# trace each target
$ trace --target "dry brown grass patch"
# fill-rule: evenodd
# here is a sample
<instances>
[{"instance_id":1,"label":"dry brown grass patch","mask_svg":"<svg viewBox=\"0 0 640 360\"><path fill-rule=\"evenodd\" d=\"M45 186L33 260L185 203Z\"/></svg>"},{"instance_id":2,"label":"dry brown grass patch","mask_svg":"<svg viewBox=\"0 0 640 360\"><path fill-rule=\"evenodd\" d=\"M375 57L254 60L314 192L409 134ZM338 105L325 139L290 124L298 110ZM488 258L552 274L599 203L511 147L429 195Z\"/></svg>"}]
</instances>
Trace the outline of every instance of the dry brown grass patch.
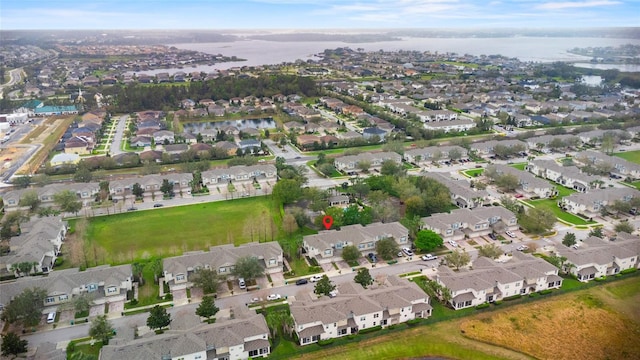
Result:
<instances>
[{"instance_id":1,"label":"dry brown grass patch","mask_svg":"<svg viewBox=\"0 0 640 360\"><path fill-rule=\"evenodd\" d=\"M640 344L637 340L637 335L640 331L639 324L631 321L625 316L611 310L608 306L608 301L604 301L598 288L584 293L567 295L560 298L518 306L505 311L483 315L463 322L460 329L469 337L520 351L540 359L632 359L640 353Z\"/></svg>"}]
</instances>

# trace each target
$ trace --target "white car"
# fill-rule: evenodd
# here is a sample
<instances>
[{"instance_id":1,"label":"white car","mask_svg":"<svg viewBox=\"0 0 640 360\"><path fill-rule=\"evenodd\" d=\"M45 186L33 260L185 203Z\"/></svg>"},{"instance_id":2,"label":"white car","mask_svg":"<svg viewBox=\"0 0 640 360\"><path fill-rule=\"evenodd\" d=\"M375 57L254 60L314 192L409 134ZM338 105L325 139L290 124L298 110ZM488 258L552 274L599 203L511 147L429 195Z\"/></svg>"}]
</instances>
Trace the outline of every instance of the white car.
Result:
<instances>
[{"instance_id":1,"label":"white car","mask_svg":"<svg viewBox=\"0 0 640 360\"><path fill-rule=\"evenodd\" d=\"M519 245L521 246L518 246L516 250L521 251L523 251L528 250L528 246L524 245Z\"/></svg>"},{"instance_id":2,"label":"white car","mask_svg":"<svg viewBox=\"0 0 640 360\"><path fill-rule=\"evenodd\" d=\"M437 259L437 256L430 254L426 254L421 257L422 260L427 261L433 260Z\"/></svg>"},{"instance_id":3,"label":"white car","mask_svg":"<svg viewBox=\"0 0 640 360\"><path fill-rule=\"evenodd\" d=\"M322 278L322 276L320 275L313 275L310 279L311 282L317 282L321 280Z\"/></svg>"},{"instance_id":4,"label":"white car","mask_svg":"<svg viewBox=\"0 0 640 360\"><path fill-rule=\"evenodd\" d=\"M449 240L448 242L452 247L456 247L459 245L453 240Z\"/></svg>"},{"instance_id":5,"label":"white car","mask_svg":"<svg viewBox=\"0 0 640 360\"><path fill-rule=\"evenodd\" d=\"M402 247L402 252L403 252L408 256L413 256L414 254L411 249L410 249L406 247L404 247L403 249Z\"/></svg>"},{"instance_id":6,"label":"white car","mask_svg":"<svg viewBox=\"0 0 640 360\"><path fill-rule=\"evenodd\" d=\"M251 299L251 303L259 303L263 301L263 299L259 297L255 297Z\"/></svg>"},{"instance_id":7,"label":"white car","mask_svg":"<svg viewBox=\"0 0 640 360\"><path fill-rule=\"evenodd\" d=\"M268 295L267 299L268 301L279 300L282 298L280 294L271 294L269 295Z\"/></svg>"},{"instance_id":8,"label":"white car","mask_svg":"<svg viewBox=\"0 0 640 360\"><path fill-rule=\"evenodd\" d=\"M516 235L512 232L507 230L505 233L510 237L512 238L516 238Z\"/></svg>"}]
</instances>

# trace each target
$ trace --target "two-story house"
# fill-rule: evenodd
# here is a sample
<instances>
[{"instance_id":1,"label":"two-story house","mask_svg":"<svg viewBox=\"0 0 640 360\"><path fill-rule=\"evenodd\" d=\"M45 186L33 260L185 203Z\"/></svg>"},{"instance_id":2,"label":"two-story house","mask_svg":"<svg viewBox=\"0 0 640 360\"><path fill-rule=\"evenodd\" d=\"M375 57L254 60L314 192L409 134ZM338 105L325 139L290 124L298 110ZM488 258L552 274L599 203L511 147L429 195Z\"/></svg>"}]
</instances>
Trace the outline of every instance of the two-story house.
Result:
<instances>
[{"instance_id":1,"label":"two-story house","mask_svg":"<svg viewBox=\"0 0 640 360\"><path fill-rule=\"evenodd\" d=\"M618 200L627 202L636 197L640 196L640 191L633 188L607 188L592 190L587 193L575 193L562 198L558 205L563 209L574 214L581 214L587 217L593 217L599 215L603 207L606 207Z\"/></svg>"},{"instance_id":2,"label":"two-story house","mask_svg":"<svg viewBox=\"0 0 640 360\"><path fill-rule=\"evenodd\" d=\"M468 181L462 180L455 180L449 176L442 173L430 172L432 173L425 173L423 176L431 178L439 182L448 188L451 196L452 203L461 208L472 209L479 206L483 206L490 196L486 190L479 190L471 187L471 185Z\"/></svg>"},{"instance_id":3,"label":"two-story house","mask_svg":"<svg viewBox=\"0 0 640 360\"><path fill-rule=\"evenodd\" d=\"M344 172L356 172L360 171L361 163L367 163L369 171L370 170L380 169L384 161L392 161L397 164L401 164L402 157L398 154L394 152L380 152L376 153L364 153L356 155L345 156L339 157L334 160L334 164L337 170Z\"/></svg>"},{"instance_id":4,"label":"two-story house","mask_svg":"<svg viewBox=\"0 0 640 360\"><path fill-rule=\"evenodd\" d=\"M433 163L441 163L448 161L468 158L468 153L466 149L456 145L449 146L435 146L423 148L412 149L405 152L403 156L405 161L420 166L424 166Z\"/></svg>"},{"instance_id":5,"label":"two-story house","mask_svg":"<svg viewBox=\"0 0 640 360\"><path fill-rule=\"evenodd\" d=\"M533 174L555 182L568 188L570 188L583 193L593 189L597 189L601 187L602 182L600 177L583 173L577 166L562 166L553 160L533 160L528 163L525 169Z\"/></svg>"},{"instance_id":6,"label":"two-story house","mask_svg":"<svg viewBox=\"0 0 640 360\"><path fill-rule=\"evenodd\" d=\"M466 238L472 239L476 237L487 235L492 232L500 232L508 230L512 231L518 229L517 219L516 215L512 212L500 206L494 206L492 207L481 207L473 209L458 209L454 210L449 213L438 213L421 219L423 229L428 229L433 231L440 235L444 241L454 240L455 241L462 240Z\"/></svg>"}]
</instances>

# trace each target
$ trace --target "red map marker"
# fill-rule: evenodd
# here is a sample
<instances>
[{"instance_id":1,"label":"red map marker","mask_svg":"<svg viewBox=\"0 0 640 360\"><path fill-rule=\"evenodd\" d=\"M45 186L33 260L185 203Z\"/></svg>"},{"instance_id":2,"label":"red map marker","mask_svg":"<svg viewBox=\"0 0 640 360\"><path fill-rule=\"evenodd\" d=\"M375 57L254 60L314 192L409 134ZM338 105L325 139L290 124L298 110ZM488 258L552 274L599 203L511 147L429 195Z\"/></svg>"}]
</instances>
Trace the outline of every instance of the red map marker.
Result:
<instances>
[{"instance_id":1,"label":"red map marker","mask_svg":"<svg viewBox=\"0 0 640 360\"><path fill-rule=\"evenodd\" d=\"M331 228L331 227L333 223L333 219L332 216L328 215L327 215L323 217L323 223L327 231L328 230Z\"/></svg>"}]
</instances>

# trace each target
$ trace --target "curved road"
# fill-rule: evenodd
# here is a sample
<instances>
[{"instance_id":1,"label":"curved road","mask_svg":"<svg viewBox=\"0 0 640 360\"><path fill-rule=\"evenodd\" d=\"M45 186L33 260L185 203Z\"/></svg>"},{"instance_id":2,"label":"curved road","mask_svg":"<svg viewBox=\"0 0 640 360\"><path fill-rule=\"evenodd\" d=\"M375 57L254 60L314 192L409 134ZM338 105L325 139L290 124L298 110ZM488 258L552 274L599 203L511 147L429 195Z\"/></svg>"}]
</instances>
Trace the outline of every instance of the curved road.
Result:
<instances>
[{"instance_id":1,"label":"curved road","mask_svg":"<svg viewBox=\"0 0 640 360\"><path fill-rule=\"evenodd\" d=\"M18 83L22 80L23 69L21 68L17 68L9 71L10 79L7 83L0 85L0 98L2 98L4 89L6 87L10 87Z\"/></svg>"}]
</instances>

